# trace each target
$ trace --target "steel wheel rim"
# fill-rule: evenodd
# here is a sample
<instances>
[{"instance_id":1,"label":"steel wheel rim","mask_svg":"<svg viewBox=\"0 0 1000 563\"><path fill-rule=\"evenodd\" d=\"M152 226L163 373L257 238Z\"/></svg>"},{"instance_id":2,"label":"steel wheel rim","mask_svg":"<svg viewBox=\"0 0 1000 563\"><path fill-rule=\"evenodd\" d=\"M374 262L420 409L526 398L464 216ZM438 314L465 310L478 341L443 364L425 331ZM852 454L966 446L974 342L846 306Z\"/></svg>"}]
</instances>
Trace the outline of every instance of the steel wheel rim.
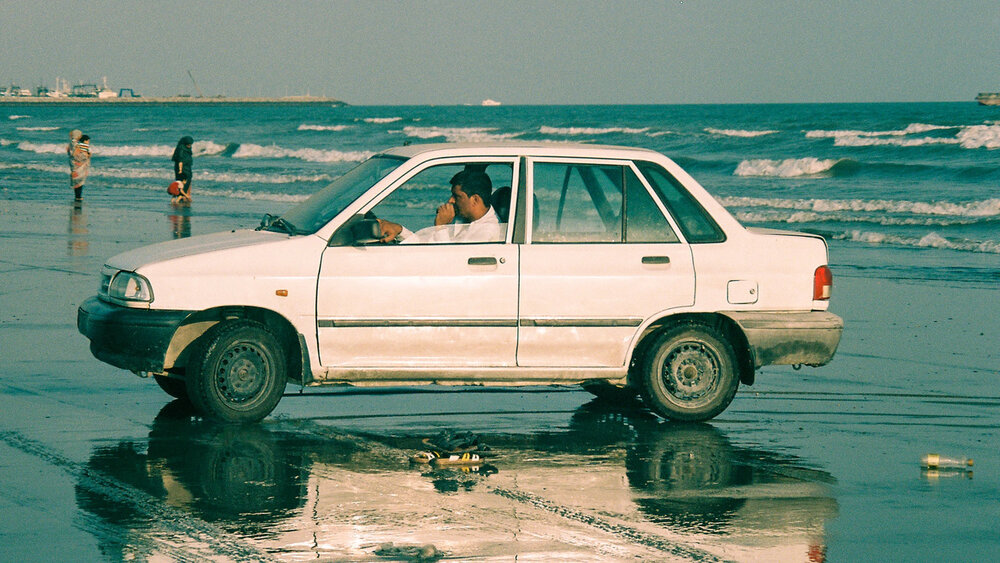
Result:
<instances>
[{"instance_id":1,"label":"steel wheel rim","mask_svg":"<svg viewBox=\"0 0 1000 563\"><path fill-rule=\"evenodd\" d=\"M672 348L665 358L661 375L661 382L669 395L681 403L693 403L705 399L715 392L721 377L721 363L717 353L700 341L684 341Z\"/></svg>"},{"instance_id":2,"label":"steel wheel rim","mask_svg":"<svg viewBox=\"0 0 1000 563\"><path fill-rule=\"evenodd\" d=\"M233 405L246 406L262 395L268 384L272 370L270 359L260 347L248 342L240 342L232 345L224 353L218 362L215 379L218 391L223 399Z\"/></svg>"}]
</instances>

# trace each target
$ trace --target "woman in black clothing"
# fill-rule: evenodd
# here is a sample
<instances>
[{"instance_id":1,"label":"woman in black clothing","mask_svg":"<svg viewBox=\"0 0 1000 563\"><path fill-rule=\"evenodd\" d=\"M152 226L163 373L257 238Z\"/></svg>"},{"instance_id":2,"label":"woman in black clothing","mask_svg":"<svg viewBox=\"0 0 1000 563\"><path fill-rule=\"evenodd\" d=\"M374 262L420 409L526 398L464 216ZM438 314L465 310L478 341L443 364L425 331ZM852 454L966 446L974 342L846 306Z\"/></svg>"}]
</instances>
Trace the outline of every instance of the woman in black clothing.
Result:
<instances>
[{"instance_id":1,"label":"woman in black clothing","mask_svg":"<svg viewBox=\"0 0 1000 563\"><path fill-rule=\"evenodd\" d=\"M193 138L189 136L184 136L179 141L171 157L174 164L175 180L183 181L183 186L175 201L191 202L192 163L193 159L192 150Z\"/></svg>"}]
</instances>

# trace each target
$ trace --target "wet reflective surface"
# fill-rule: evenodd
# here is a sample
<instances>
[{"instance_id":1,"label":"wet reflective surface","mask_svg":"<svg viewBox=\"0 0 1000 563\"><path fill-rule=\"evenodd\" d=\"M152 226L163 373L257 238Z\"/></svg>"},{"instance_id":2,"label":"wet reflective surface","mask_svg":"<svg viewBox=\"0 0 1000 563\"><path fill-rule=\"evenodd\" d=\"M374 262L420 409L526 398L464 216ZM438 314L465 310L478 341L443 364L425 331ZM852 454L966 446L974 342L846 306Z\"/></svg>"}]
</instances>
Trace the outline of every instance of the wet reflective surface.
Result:
<instances>
[{"instance_id":1,"label":"wet reflective surface","mask_svg":"<svg viewBox=\"0 0 1000 563\"><path fill-rule=\"evenodd\" d=\"M258 551L292 559L367 558L379 544L419 539L447 555L465 557L661 557L704 560L757 558L819 561L825 552L824 525L839 512L830 488L835 478L799 459L761 449L736 446L714 425L668 424L639 409L608 405L596 399L573 410L565 429L521 434L478 434L491 451L481 464L458 468L439 468L411 463L409 459L437 429L412 428L405 436L357 433L309 420L272 421L261 425L223 426L195 419L182 401L171 402L157 414L146 440L128 440L95 448L75 489L79 506L118 532L107 535L100 549L108 559L147 557L165 550L192 556L252 557L236 538L248 540ZM203 522L230 538L233 545L200 546L187 521ZM94 476L119 485L112 488L94 486ZM170 507L171 517L165 521L156 506Z\"/></svg>"}]
</instances>

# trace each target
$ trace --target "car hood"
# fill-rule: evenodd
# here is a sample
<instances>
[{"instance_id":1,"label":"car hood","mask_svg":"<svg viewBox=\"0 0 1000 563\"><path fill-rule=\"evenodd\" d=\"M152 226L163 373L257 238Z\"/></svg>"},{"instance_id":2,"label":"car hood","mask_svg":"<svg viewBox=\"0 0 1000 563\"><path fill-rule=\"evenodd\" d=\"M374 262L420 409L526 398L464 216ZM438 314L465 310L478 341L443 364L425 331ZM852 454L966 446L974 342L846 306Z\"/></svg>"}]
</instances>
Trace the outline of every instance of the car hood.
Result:
<instances>
[{"instance_id":1,"label":"car hood","mask_svg":"<svg viewBox=\"0 0 1000 563\"><path fill-rule=\"evenodd\" d=\"M188 256L275 242L288 239L290 235L269 231L238 230L234 231L203 235L168 241L142 247L113 256L106 261L107 266L115 269L133 271L145 265L172 260Z\"/></svg>"}]
</instances>

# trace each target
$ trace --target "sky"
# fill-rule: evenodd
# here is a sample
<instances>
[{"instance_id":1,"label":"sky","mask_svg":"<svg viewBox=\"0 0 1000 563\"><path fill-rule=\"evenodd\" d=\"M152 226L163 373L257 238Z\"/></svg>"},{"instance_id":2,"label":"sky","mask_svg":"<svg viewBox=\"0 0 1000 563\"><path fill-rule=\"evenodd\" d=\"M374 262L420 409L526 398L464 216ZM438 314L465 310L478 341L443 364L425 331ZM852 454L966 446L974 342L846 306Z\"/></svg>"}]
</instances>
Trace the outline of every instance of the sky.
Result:
<instances>
[{"instance_id":1,"label":"sky","mask_svg":"<svg viewBox=\"0 0 1000 563\"><path fill-rule=\"evenodd\" d=\"M219 1L0 0L0 84L55 87L56 77L73 84L106 82L111 89L132 88L143 96L198 95L190 73L205 96L328 96L355 105L427 105L477 104L488 97L506 104L619 104L970 101L980 91L1000 91L1000 0L684 0L630 2L600 1L343 1L339 0Z\"/></svg>"}]
</instances>

